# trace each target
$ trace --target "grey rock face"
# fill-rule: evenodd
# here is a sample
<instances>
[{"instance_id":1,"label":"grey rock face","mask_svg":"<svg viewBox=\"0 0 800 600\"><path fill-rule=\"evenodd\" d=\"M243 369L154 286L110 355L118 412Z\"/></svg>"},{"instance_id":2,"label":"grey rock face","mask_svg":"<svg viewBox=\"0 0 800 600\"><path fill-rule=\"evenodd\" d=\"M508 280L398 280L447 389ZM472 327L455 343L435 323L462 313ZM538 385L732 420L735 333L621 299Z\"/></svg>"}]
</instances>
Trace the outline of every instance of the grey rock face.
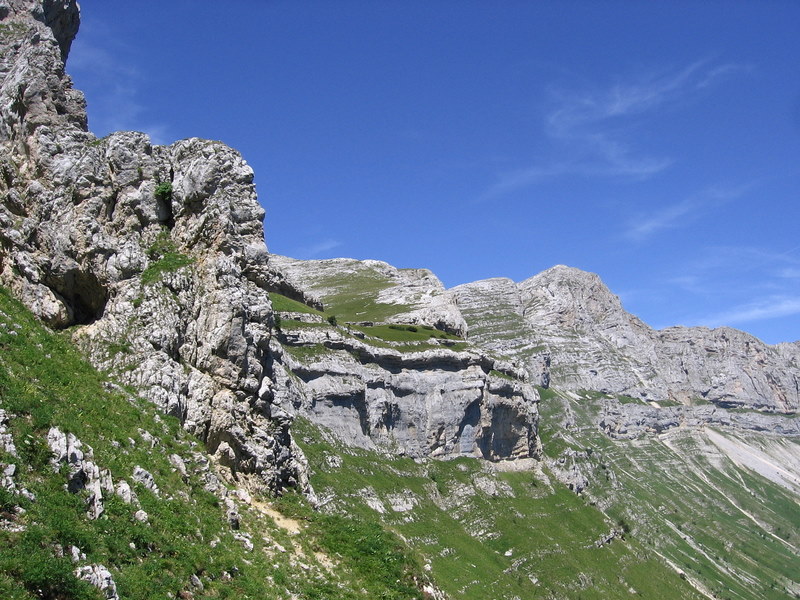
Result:
<instances>
[{"instance_id":1,"label":"grey rock face","mask_svg":"<svg viewBox=\"0 0 800 600\"><path fill-rule=\"evenodd\" d=\"M0 488L12 493L20 495L30 500L35 500L35 495L26 488L18 486L14 476L19 472L15 463L7 463L0 461ZM19 457L9 426L9 416L4 410L0 409L0 450L13 459L18 459Z\"/></svg>"},{"instance_id":2,"label":"grey rock face","mask_svg":"<svg viewBox=\"0 0 800 600\"><path fill-rule=\"evenodd\" d=\"M75 1L16 0L3 4L0 63L0 279L41 318L55 328L79 325L74 337L98 367L113 370L123 381L134 385L169 413L175 414L215 452L225 442L227 464L243 474L253 474L262 486L275 490L291 484L307 486L301 455L289 435L289 419L272 419L269 345L271 309L265 288L269 279L262 224L264 213L256 201L252 171L238 153L220 143L190 138L165 147L153 146L144 133L115 133L100 141L87 132L83 96L72 88L63 63L77 28L78 9Z\"/></svg>"},{"instance_id":3,"label":"grey rock face","mask_svg":"<svg viewBox=\"0 0 800 600\"><path fill-rule=\"evenodd\" d=\"M712 405L692 407L685 406L673 407L658 407L636 404L621 404L616 401L606 401L599 417L598 426L611 437L622 439L634 439L645 434L662 433L674 428L683 427L697 428L707 426L717 426L730 427L740 430L762 432L784 436L800 436L800 421L796 418L750 412L734 412Z\"/></svg>"},{"instance_id":4,"label":"grey rock face","mask_svg":"<svg viewBox=\"0 0 800 600\"><path fill-rule=\"evenodd\" d=\"M285 410L296 412L325 427L349 444L372 448L376 447L416 457L426 456L435 457L474 456L491 460L539 456L537 393L510 364L497 361L477 352L458 352L444 348L413 352L377 347L346 335L334 328L302 328L282 335L285 353L282 363L287 369L285 380L277 380L282 388L295 390L286 399ZM314 349L311 353L296 349Z\"/></svg>"},{"instance_id":5,"label":"grey rock face","mask_svg":"<svg viewBox=\"0 0 800 600\"><path fill-rule=\"evenodd\" d=\"M493 278L459 286L451 290L456 298L459 308L468 324L470 340L498 355L513 358L523 363L531 375L533 383L547 387L550 375L548 350L546 346L542 343L534 326L524 318L525 312L522 293L518 285L508 278Z\"/></svg>"},{"instance_id":6,"label":"grey rock face","mask_svg":"<svg viewBox=\"0 0 800 600\"><path fill-rule=\"evenodd\" d=\"M75 574L78 578L86 581L101 591L107 600L120 600L112 573L103 564L92 564L77 568Z\"/></svg>"},{"instance_id":7,"label":"grey rock face","mask_svg":"<svg viewBox=\"0 0 800 600\"><path fill-rule=\"evenodd\" d=\"M47 433L47 442L52 454L51 463L56 470L60 470L62 465L66 465L68 470L67 477L67 490L74 494L86 490L87 516L91 519L98 519L104 513L103 492L110 495L114 493L114 486L111 474L107 469L102 469L94 462L93 451L91 447L84 444L71 433L64 434L57 427L52 427Z\"/></svg>"},{"instance_id":8,"label":"grey rock face","mask_svg":"<svg viewBox=\"0 0 800 600\"><path fill-rule=\"evenodd\" d=\"M598 391L632 396L649 400L670 401L686 404L698 399L729 407L737 406L773 412L796 413L800 400L800 349L797 344L767 345L750 335L730 328L715 329L675 327L656 332L624 310L618 298L611 293L596 275L564 266L557 266L518 284L505 280L487 280L455 287L453 291L469 325L471 339L491 350L525 362L533 373L545 373L549 362L551 383L561 389Z\"/></svg>"}]
</instances>

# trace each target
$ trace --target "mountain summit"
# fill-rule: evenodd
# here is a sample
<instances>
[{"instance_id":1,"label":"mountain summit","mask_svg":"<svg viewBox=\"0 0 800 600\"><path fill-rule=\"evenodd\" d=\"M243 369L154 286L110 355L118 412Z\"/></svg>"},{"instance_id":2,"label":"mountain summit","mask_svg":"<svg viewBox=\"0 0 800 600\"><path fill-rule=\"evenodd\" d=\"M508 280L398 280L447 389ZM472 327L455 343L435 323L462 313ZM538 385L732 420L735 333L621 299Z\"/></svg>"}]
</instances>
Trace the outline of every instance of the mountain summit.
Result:
<instances>
[{"instance_id":1,"label":"mountain summit","mask_svg":"<svg viewBox=\"0 0 800 600\"><path fill-rule=\"evenodd\" d=\"M469 326L470 336L484 346L529 363L535 371L545 355L551 366L550 381L556 388L578 390L595 390L656 401L670 401L688 405L695 401L707 401L719 406L748 408L794 415L800 405L800 344L767 345L751 335L731 328L673 327L657 331L624 310L619 298L610 292L597 275L559 265L517 284L507 280L487 280L455 287L453 291Z\"/></svg>"}]
</instances>

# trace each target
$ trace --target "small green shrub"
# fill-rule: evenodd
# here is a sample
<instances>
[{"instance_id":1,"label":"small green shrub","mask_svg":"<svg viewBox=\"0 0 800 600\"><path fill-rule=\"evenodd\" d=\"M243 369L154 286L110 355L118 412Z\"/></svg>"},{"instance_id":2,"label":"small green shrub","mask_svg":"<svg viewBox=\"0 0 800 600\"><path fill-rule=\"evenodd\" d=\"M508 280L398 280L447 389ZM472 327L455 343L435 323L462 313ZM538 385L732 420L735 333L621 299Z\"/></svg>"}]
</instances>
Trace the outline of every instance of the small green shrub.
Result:
<instances>
[{"instance_id":1,"label":"small green shrub","mask_svg":"<svg viewBox=\"0 0 800 600\"><path fill-rule=\"evenodd\" d=\"M328 322L333 326L337 326L337 319L335 315L330 315L327 319Z\"/></svg>"},{"instance_id":2,"label":"small green shrub","mask_svg":"<svg viewBox=\"0 0 800 600\"><path fill-rule=\"evenodd\" d=\"M163 181L158 183L155 190L155 195L156 199L162 202L166 202L172 200L173 188L172 183L167 181Z\"/></svg>"},{"instance_id":3,"label":"small green shrub","mask_svg":"<svg viewBox=\"0 0 800 600\"><path fill-rule=\"evenodd\" d=\"M124 340L119 342L113 342L108 344L108 349L109 355L114 356L121 354L128 354L132 352L132 347L129 341Z\"/></svg>"},{"instance_id":4,"label":"small green shrub","mask_svg":"<svg viewBox=\"0 0 800 600\"><path fill-rule=\"evenodd\" d=\"M12 492L3 487L0 487L0 511L5 512L10 512L14 510L18 503L18 496Z\"/></svg>"},{"instance_id":5,"label":"small green shrub","mask_svg":"<svg viewBox=\"0 0 800 600\"><path fill-rule=\"evenodd\" d=\"M50 449L45 441L41 437L32 435L26 435L18 446L18 449L23 462L31 465L37 470L42 470L47 466L52 455Z\"/></svg>"},{"instance_id":6,"label":"small green shrub","mask_svg":"<svg viewBox=\"0 0 800 600\"><path fill-rule=\"evenodd\" d=\"M152 260L157 260L163 257L166 253L176 251L175 245L171 238L168 230L162 229L151 246L146 251L148 257Z\"/></svg>"}]
</instances>

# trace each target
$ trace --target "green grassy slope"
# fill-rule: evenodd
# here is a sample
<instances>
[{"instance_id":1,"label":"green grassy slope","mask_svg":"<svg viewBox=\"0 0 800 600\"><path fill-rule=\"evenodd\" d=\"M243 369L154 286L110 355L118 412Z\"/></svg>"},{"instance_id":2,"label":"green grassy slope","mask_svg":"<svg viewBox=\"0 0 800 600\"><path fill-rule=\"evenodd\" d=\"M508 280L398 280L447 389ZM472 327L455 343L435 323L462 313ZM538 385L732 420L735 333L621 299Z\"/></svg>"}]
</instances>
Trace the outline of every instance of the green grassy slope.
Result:
<instances>
[{"instance_id":1,"label":"green grassy slope","mask_svg":"<svg viewBox=\"0 0 800 600\"><path fill-rule=\"evenodd\" d=\"M472 459L415 461L409 458L384 456L372 452L340 446L308 423L300 422L295 425L314 472L312 481L328 513L356 515L358 519L374 519L377 515L412 546L440 586L454 598L472 599L535 598L601 599L634 597L675 599L701 597L654 553L649 551L633 536L617 537L603 544L616 525L582 498L570 492L545 471L535 468L522 471L499 471L487 463Z\"/></svg>"},{"instance_id":2,"label":"green grassy slope","mask_svg":"<svg viewBox=\"0 0 800 600\"><path fill-rule=\"evenodd\" d=\"M102 593L74 576L77 566L102 563L112 574L120 597L126 600L177 597L274 599L279 598L323 599L412 598L425 576L400 540L374 520L357 522L345 517L325 517L303 525L279 516L264 497L242 502L248 495L216 479L197 443L173 419L158 415L152 406L111 383L110 379L91 368L71 345L65 334L57 335L44 328L4 290L0 289L0 407L9 415L8 427L17 451L0 456L4 468L13 464L15 488L29 490L36 498L32 501L4 489L0 493L0 598L15 600L38 598L63 599L100 599ZM94 450L94 463L110 472L115 483L126 479L138 496L140 507L104 492L105 513L97 520L87 519L87 491L72 494L65 489L68 477L66 466L56 473L50 463L52 455L44 440L51 426L73 434ZM155 494L131 478L136 465L152 473L161 493ZM169 459L170 454L181 456L187 467L184 477ZM240 513L238 530L229 525L228 512L233 506ZM70 557L72 545L86 555L76 563ZM146 523L133 517L139 508L147 513ZM379 565L365 571L363 564ZM202 588L191 582L194 575Z\"/></svg>"},{"instance_id":3,"label":"green grassy slope","mask_svg":"<svg viewBox=\"0 0 800 600\"><path fill-rule=\"evenodd\" d=\"M397 284L385 269L356 260L340 260L329 263L325 261L308 261L309 269L303 272L303 288L321 298L327 313L335 315L340 322L353 322L366 321L381 322L393 316L407 311L413 307L407 305L382 303L378 301L379 292Z\"/></svg>"},{"instance_id":4,"label":"green grassy slope","mask_svg":"<svg viewBox=\"0 0 800 600\"><path fill-rule=\"evenodd\" d=\"M583 454L593 475L590 495L576 496L533 462L523 470L503 470L477 460L419 461L342 447L302 421L294 429L309 458L323 511L314 513L303 500L290 495L277 503L244 494L234 481L218 483L196 441L171 420L91 368L68 341L69 332L56 335L42 326L4 291L0 289L0 399L17 452L0 456L3 465L14 465L13 484L31 491L36 500L0 490L0 597L15 600L38 598L102 598L101 592L74 577L78 565L102 564L110 570L122 599L145 599L192 594L195 598L423 598L420 588L429 578L453 598L478 599L525 598L701 598L689 582L720 598L787 598L797 591L798 503L788 491L720 456L711 455L705 439L686 435L621 442L609 440L591 423L599 396L590 393L579 401L553 392L544 393L542 431L546 451L556 458L569 448ZM86 492L68 493L66 468L54 472L45 437L54 425L94 448L94 463L134 487L140 507L105 493L105 512L97 521L86 518ZM152 473L161 491L157 495L131 478L136 465ZM226 515L233 505L240 514L238 530L232 528ZM180 455L188 470L183 477L168 456ZM567 430L560 422L568 410L576 424ZM86 556L75 563L70 557L72 545ZM147 513L146 523L133 517L139 508ZM415 332L391 330L390 336Z\"/></svg>"},{"instance_id":5,"label":"green grassy slope","mask_svg":"<svg viewBox=\"0 0 800 600\"><path fill-rule=\"evenodd\" d=\"M800 596L800 534L796 525L800 522L800 501L791 491L739 465L714 445L707 433L700 430L675 430L663 436L646 436L636 440L611 440L600 432L594 423L602 398L596 393L583 393L577 398L547 390L542 394L540 430L545 452L553 459L566 456L569 450L578 453L577 463L589 476L588 496L604 507L614 519L628 524L636 538L674 564L713 597L729 599L776 599ZM774 452L800 455L800 445L797 440L760 433L741 433L718 431L724 438L742 446L763 447ZM575 424L565 428L563 421L568 414Z\"/></svg>"}]
</instances>

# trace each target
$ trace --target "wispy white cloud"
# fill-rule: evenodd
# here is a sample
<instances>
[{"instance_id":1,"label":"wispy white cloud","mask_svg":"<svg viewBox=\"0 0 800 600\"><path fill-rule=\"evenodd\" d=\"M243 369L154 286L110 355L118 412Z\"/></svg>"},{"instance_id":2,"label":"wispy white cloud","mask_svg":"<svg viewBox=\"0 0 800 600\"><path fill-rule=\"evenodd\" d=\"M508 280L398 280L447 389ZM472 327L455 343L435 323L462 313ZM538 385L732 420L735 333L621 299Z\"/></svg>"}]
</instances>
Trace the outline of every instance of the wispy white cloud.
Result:
<instances>
[{"instance_id":1,"label":"wispy white cloud","mask_svg":"<svg viewBox=\"0 0 800 600\"><path fill-rule=\"evenodd\" d=\"M676 266L680 273L672 277L665 277L649 292L654 295L679 299L675 307L693 305L691 297L702 298L701 304L707 308L691 310L669 323L662 323L658 326L668 326L677 323L713 327L724 326L745 327L750 323L800 315L800 258L797 254L800 246L778 251L761 247L729 246L720 246L707 249L692 260Z\"/></svg>"},{"instance_id":2,"label":"wispy white cloud","mask_svg":"<svg viewBox=\"0 0 800 600\"><path fill-rule=\"evenodd\" d=\"M709 248L690 263L680 266L685 273L690 273L694 276L707 279L709 275L723 276L728 275L740 276L744 273L755 272L768 277L780 277L784 278L800 269L800 259L797 255L800 245L782 251L778 251L752 246L715 246Z\"/></svg>"},{"instance_id":3,"label":"wispy white cloud","mask_svg":"<svg viewBox=\"0 0 800 600\"><path fill-rule=\"evenodd\" d=\"M699 81L696 85L696 89L703 89L712 86L720 79L736 73L748 73L753 71L753 66L748 64L724 64L712 69L706 74L705 78Z\"/></svg>"},{"instance_id":4,"label":"wispy white cloud","mask_svg":"<svg viewBox=\"0 0 800 600\"><path fill-rule=\"evenodd\" d=\"M756 321L800 314L800 297L778 296L762 298L733 308L729 310L698 319L696 324L712 327L727 325L736 325Z\"/></svg>"},{"instance_id":5,"label":"wispy white cloud","mask_svg":"<svg viewBox=\"0 0 800 600\"><path fill-rule=\"evenodd\" d=\"M664 74L649 74L636 82L615 84L606 89L580 93L557 91L552 92L559 106L547 116L546 121L548 132L555 137L567 138L580 133L583 127L600 123L615 118L629 117L645 113L683 95L695 86L697 78L708 79L704 73L706 61L698 61L678 71Z\"/></svg>"},{"instance_id":6,"label":"wispy white cloud","mask_svg":"<svg viewBox=\"0 0 800 600\"><path fill-rule=\"evenodd\" d=\"M648 213L641 213L629 220L623 236L633 241L643 241L659 231L676 228L690 224L708 212L742 196L756 185L751 183L733 187L713 186L676 203L662 207Z\"/></svg>"},{"instance_id":7,"label":"wispy white cloud","mask_svg":"<svg viewBox=\"0 0 800 600\"><path fill-rule=\"evenodd\" d=\"M484 199L496 197L555 177L570 176L621 178L632 180L647 179L669 168L674 161L672 157L655 155L629 140L639 121L665 107L676 106L743 67L732 64L714 65L703 59L675 71L648 74L635 82L617 83L602 89L577 92L573 90L551 90L552 107L544 117L543 128L548 147L543 153L543 158L531 166L501 174L496 181L484 194Z\"/></svg>"},{"instance_id":8,"label":"wispy white cloud","mask_svg":"<svg viewBox=\"0 0 800 600\"><path fill-rule=\"evenodd\" d=\"M625 237L637 241L642 241L657 231L674 227L694 211L694 203L688 200L667 207L653 214L648 215L632 221L625 233Z\"/></svg>"},{"instance_id":9,"label":"wispy white cloud","mask_svg":"<svg viewBox=\"0 0 800 600\"><path fill-rule=\"evenodd\" d=\"M340 241L332 239L326 239L311 245L300 248L296 255L297 258L306 259L318 258L343 244Z\"/></svg>"}]
</instances>

